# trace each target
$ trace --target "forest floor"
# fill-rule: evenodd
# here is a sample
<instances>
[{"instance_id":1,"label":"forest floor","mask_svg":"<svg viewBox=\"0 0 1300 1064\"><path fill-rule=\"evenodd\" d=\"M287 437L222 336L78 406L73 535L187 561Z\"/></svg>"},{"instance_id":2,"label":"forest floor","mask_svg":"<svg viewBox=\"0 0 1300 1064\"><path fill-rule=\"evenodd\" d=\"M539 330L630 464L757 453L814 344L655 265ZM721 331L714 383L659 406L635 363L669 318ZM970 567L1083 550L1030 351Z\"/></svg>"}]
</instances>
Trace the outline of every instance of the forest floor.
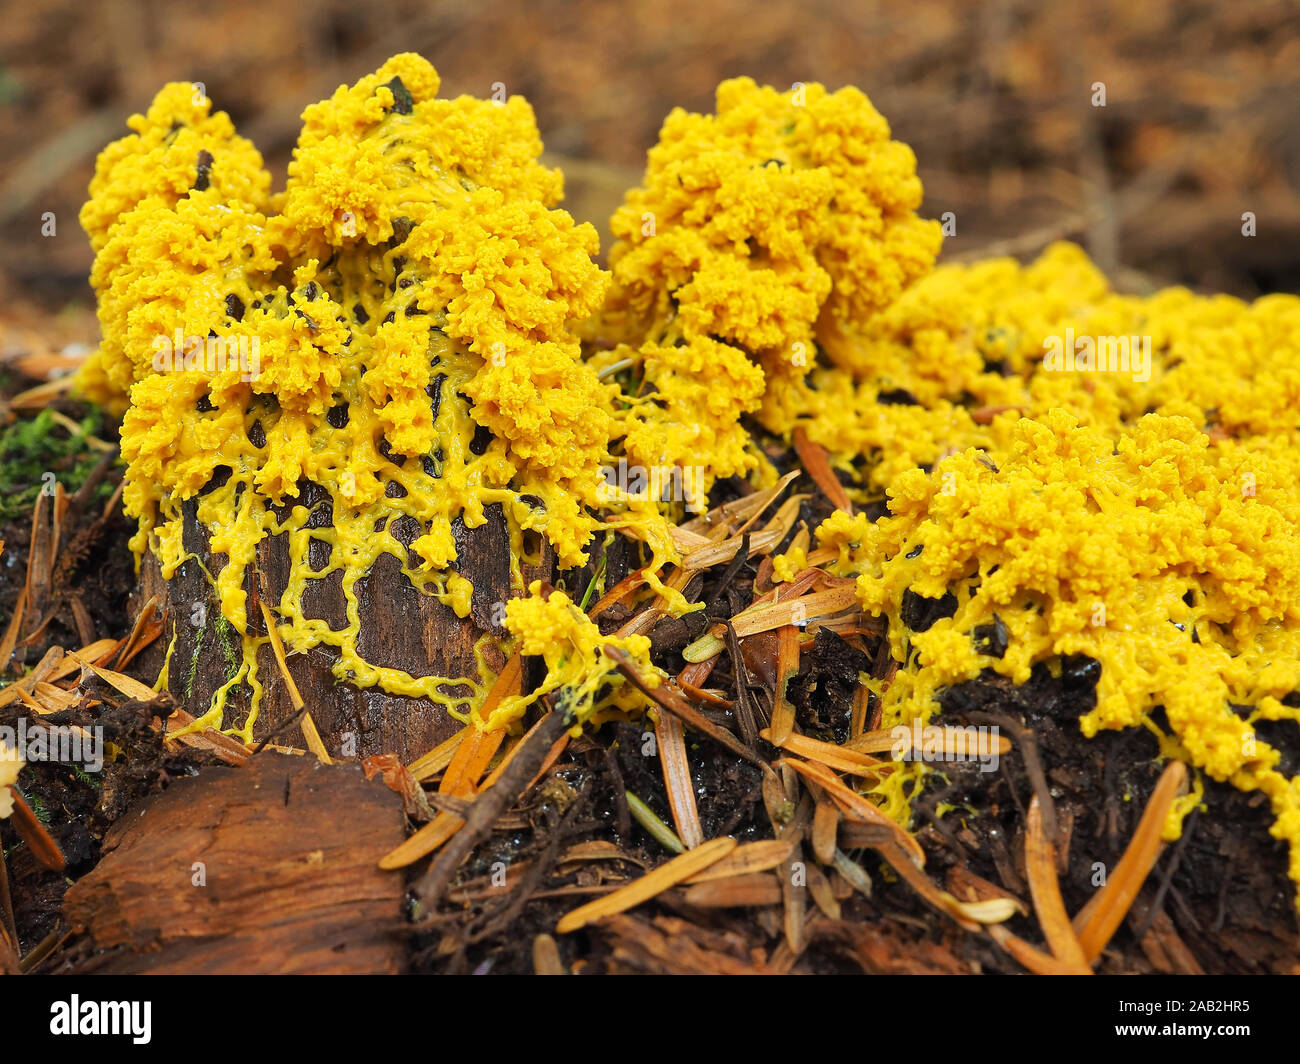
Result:
<instances>
[{"instance_id":1,"label":"forest floor","mask_svg":"<svg viewBox=\"0 0 1300 1064\"><path fill-rule=\"evenodd\" d=\"M912 830L926 861L923 873L899 862L897 840L824 780L855 739L872 736L879 704L857 684L860 672L885 679L893 667L882 625L838 605L810 623L792 663L783 656L784 625L734 637L735 626L772 598L771 558L800 522L813 526L831 510L822 485L801 474L787 487L804 499L786 510L729 482L721 488L731 553L683 583L687 598L708 604L700 620L649 623L653 662L676 680L657 693L659 723L613 724L555 744L535 778L493 819L444 893L429 895L423 859L381 875L350 922L389 943L384 970L440 971L727 972L731 971L1006 972L1052 969L1033 848L1051 833L1054 874L1063 908L1083 927L1103 869L1113 878L1134 862L1164 769L1152 736L1141 728L1082 740L1076 720L1093 706L1096 663L1067 659L1056 677L1044 666L1019 688L992 674L946 691L935 726L995 725L1007 742L993 772L986 758L936 765L914 807ZM24 453L33 468L97 470L77 493L38 498L36 516L13 516L1 526L0 616L17 619L6 638L11 684L0 692L0 725L49 723L100 728L121 753L95 775L69 763L35 762L23 775L25 799L67 867L54 869L13 820L0 826L19 956L31 971L138 970L152 952L132 947L138 926L182 905L182 888L149 880L145 909L114 896L106 916L89 901L121 888L126 811L159 802L161 793L226 764L247 765L249 752L211 732L184 745L161 739L160 726L175 704L153 700L138 654L165 635L164 619L139 610L127 523L112 488L121 474L72 435L92 414L69 399L45 407L61 420L41 438L61 453ZM1137 856L1136 896L1095 965L1102 973L1293 971L1300 944L1284 846L1268 835L1270 813L1262 798L1207 781L1205 811L1191 814L1180 841ZM462 769L482 776L499 755L470 769L469 740L411 768L383 756L367 759L367 775L383 775L391 818L373 855L365 850L370 813L355 828L360 877L402 838L400 810L421 839L468 804L447 782ZM609 897L674 857L670 849L693 832L701 839L734 838L748 862L699 881L669 883L645 903L561 936L556 921L583 902ZM607 594L589 608L605 631L628 624L636 577L630 550L613 549L604 560ZM991 931L952 913L952 902L1010 901L1016 912ZM731 623L726 648L702 667L682 657L707 627ZM799 745L772 745L782 688ZM95 871L109 838L119 864L111 889ZM302 814L275 845L301 847ZM339 775L349 803L377 800ZM153 948L154 961L185 971L184 960ZM783 528L751 548L747 535ZM191 807L198 835L214 829ZM187 821L171 803L169 831ZM371 963L355 942L348 963ZM296 728L275 741L304 746ZM1293 761L1297 744L1278 738Z\"/></svg>"},{"instance_id":2,"label":"forest floor","mask_svg":"<svg viewBox=\"0 0 1300 1064\"><path fill-rule=\"evenodd\" d=\"M0 25L0 157L14 160L0 181L0 621L9 620L0 727L53 708L55 722L102 727L122 753L95 776L57 763L33 763L22 780L29 808L67 865L53 870L10 820L0 827L8 885L0 884L0 913L25 971L69 971L131 963L127 945L106 950L71 929L64 895L99 864L107 838L124 851L122 813L188 779L243 758L221 744L164 745L157 725L170 708L83 671L65 652L83 650L111 678L132 673L137 654L164 632L160 617L139 616L128 523L115 493L115 425L81 403L32 391L75 364L97 337L86 240L74 222L96 154L167 78L206 78L207 89L282 174L302 107L406 48L424 52L442 71L448 91L487 94L497 80L534 102L551 160L567 170L570 211L603 227L672 105L708 110L717 80L744 72L778 85L808 79L861 85L918 157L930 216L953 210L959 227L944 260L1033 253L1056 237L1078 239L1123 288L1179 283L1246 296L1300 289L1300 26L1289 3L1048 5L921 0L903 7L817 3L755 11L738 0L643 5L543 4L526 20L505 5L397 3L384 25L354 5L327 2L270 10L254 2L226 4L220 33L202 15L172 9L135 30L138 5L53 2L15 12ZM1142 729L1082 740L1075 722L1093 704L1094 663L1076 660L1017 689L991 676L947 692L941 724L996 719L1013 742L994 773L958 760L915 801L914 835L925 855L925 886L889 862L879 830L847 814L779 748L747 734L775 711L777 635L764 631L721 653L698 709L718 740L689 723L666 740L684 754L703 836L785 844L730 877L668 885L648 902L564 936L555 922L583 902L606 897L672 858L662 839L682 826L683 780L640 725L611 725L568 742L477 844L463 871L431 911L414 904L424 863L388 875L401 889L373 888L398 969L451 972L588 971L1017 972L1043 965L1048 947L1029 881L1040 875L1038 818L1049 808L1055 870L1065 912L1088 917L1099 865L1114 871L1135 838L1162 775L1154 740ZM1294 972L1300 937L1283 845L1270 837L1264 799L1206 781L1206 811L1190 816L1181 840L1147 856L1135 901L1095 965L1102 972ZM829 624L802 651L789 690L799 732L835 743L869 730L871 706L854 705L859 671L883 678L890 664L879 627ZM717 623L751 608L771 547L740 564L707 568L688 589ZM399 766L377 764L413 825L466 808L437 789L454 755L414 784ZM1001 936L962 925L935 890L964 903L1009 897L1017 905ZM654 662L679 677L691 632L656 627ZM828 510L823 486L802 476L788 490L809 496L797 516L812 524ZM1242 212L1258 215L1259 237L1241 239ZM608 586L624 577L629 559L608 559ZM65 488L58 500L40 493L50 471ZM1107 106L1090 105L1094 83L1106 84ZM800 892L788 889L794 863L804 868ZM627 623L616 602L600 624ZM1300 749L1282 742L1294 773Z\"/></svg>"}]
</instances>

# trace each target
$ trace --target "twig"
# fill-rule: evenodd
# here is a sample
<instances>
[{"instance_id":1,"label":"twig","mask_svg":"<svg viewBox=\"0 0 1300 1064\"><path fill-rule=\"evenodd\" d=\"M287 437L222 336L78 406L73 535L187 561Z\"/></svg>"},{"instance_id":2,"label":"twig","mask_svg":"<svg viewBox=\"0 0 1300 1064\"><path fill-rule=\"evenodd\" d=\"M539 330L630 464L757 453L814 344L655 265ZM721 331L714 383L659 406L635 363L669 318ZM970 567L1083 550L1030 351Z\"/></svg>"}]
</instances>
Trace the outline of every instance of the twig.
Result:
<instances>
[{"instance_id":1,"label":"twig","mask_svg":"<svg viewBox=\"0 0 1300 1064\"><path fill-rule=\"evenodd\" d=\"M560 845L570 834L579 813L585 809L589 795L588 789L584 787L578 798L552 826L550 838L542 852L531 864L517 888L511 892L510 898L494 913L486 914L479 928L466 934L464 940L466 945L479 942L510 925L536 890L543 878L555 865Z\"/></svg>"},{"instance_id":2,"label":"twig","mask_svg":"<svg viewBox=\"0 0 1300 1064\"><path fill-rule=\"evenodd\" d=\"M604 748L604 758L607 769L613 779L613 790L615 801L615 830L620 838L626 839L631 829L631 817L625 793L626 789L623 774L612 745Z\"/></svg>"},{"instance_id":3,"label":"twig","mask_svg":"<svg viewBox=\"0 0 1300 1064\"><path fill-rule=\"evenodd\" d=\"M1039 755L1036 737L1032 731L1008 715L1000 712L974 711L965 715L976 723L994 724L1004 728L1014 736L1020 748L1026 774L1041 804L1043 828L1047 839L1054 846L1058 840L1058 831L1054 804Z\"/></svg>"},{"instance_id":4,"label":"twig","mask_svg":"<svg viewBox=\"0 0 1300 1064\"><path fill-rule=\"evenodd\" d=\"M726 592L749 559L751 549L750 534L747 530L742 534L740 547L719 578L712 598L707 605L713 606L721 602Z\"/></svg>"},{"instance_id":5,"label":"twig","mask_svg":"<svg viewBox=\"0 0 1300 1064\"><path fill-rule=\"evenodd\" d=\"M735 713L743 738L748 745L753 747L758 739L759 728L755 720L755 712L750 690L748 672L735 628L728 620L725 624L726 642L732 663L737 695L735 706Z\"/></svg>"},{"instance_id":6,"label":"twig","mask_svg":"<svg viewBox=\"0 0 1300 1064\"><path fill-rule=\"evenodd\" d=\"M480 840L486 836L496 821L521 794L541 766L549 750L573 723L570 714L557 710L552 712L525 738L496 782L479 795L467 812L464 825L446 844L416 885L415 892L426 914L433 912L456 871Z\"/></svg>"},{"instance_id":7,"label":"twig","mask_svg":"<svg viewBox=\"0 0 1300 1064\"><path fill-rule=\"evenodd\" d=\"M295 711L292 715L273 729L252 751L253 756L261 753L276 737L289 730L299 722L306 712L306 707L304 706Z\"/></svg>"},{"instance_id":8,"label":"twig","mask_svg":"<svg viewBox=\"0 0 1300 1064\"><path fill-rule=\"evenodd\" d=\"M1177 870L1189 840L1195 829L1200 809L1195 809L1190 815L1180 837L1173 850L1166 868L1162 874L1160 883L1154 898L1135 934L1136 939L1140 941L1145 935L1160 912L1166 895L1171 887L1173 877Z\"/></svg>"},{"instance_id":9,"label":"twig","mask_svg":"<svg viewBox=\"0 0 1300 1064\"><path fill-rule=\"evenodd\" d=\"M752 764L762 766L765 762L732 733L714 724L666 684L653 689L642 679L632 659L625 653L617 648L607 646L603 650L618 666L620 672L639 690L662 708L681 718L683 722L703 733Z\"/></svg>"}]
</instances>

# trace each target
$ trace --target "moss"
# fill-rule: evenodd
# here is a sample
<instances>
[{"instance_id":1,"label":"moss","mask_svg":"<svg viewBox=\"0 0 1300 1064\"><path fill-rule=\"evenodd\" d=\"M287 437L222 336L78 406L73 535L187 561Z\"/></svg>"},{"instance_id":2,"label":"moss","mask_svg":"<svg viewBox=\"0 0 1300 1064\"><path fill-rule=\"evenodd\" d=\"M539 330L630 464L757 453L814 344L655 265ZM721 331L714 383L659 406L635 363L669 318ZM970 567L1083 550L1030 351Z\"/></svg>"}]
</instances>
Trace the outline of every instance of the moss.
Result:
<instances>
[{"instance_id":1,"label":"moss","mask_svg":"<svg viewBox=\"0 0 1300 1064\"><path fill-rule=\"evenodd\" d=\"M48 828L52 826L51 815L49 810L45 803L38 794L34 793L27 797L27 802L35 816L41 824Z\"/></svg>"},{"instance_id":2,"label":"moss","mask_svg":"<svg viewBox=\"0 0 1300 1064\"><path fill-rule=\"evenodd\" d=\"M185 680L185 685L183 691L183 699L187 704L192 695L196 679L202 649L207 632L207 626L200 629L192 652Z\"/></svg>"},{"instance_id":3,"label":"moss","mask_svg":"<svg viewBox=\"0 0 1300 1064\"><path fill-rule=\"evenodd\" d=\"M87 442L103 430L104 420L102 413L93 409L78 425L75 434L58 422L50 410L42 410L35 417L18 420L0 432L0 522L14 521L29 515L39 494L53 484L49 474L69 492L78 491L103 455ZM113 491L112 483L104 483L95 491L95 499L106 500Z\"/></svg>"},{"instance_id":4,"label":"moss","mask_svg":"<svg viewBox=\"0 0 1300 1064\"><path fill-rule=\"evenodd\" d=\"M216 634L228 666L227 680L233 679L240 669L241 663L240 649L235 640L235 633L229 621L222 614L217 614L215 622Z\"/></svg>"}]
</instances>

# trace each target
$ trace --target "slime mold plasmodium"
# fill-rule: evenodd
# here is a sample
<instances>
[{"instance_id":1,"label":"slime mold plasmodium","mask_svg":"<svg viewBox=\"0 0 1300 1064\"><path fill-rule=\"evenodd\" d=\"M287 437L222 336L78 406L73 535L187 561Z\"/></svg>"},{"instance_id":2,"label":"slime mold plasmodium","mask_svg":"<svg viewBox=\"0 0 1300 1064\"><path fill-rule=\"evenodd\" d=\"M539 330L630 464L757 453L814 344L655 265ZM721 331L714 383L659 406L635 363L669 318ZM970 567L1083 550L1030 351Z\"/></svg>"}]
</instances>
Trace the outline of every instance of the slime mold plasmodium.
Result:
<instances>
[{"instance_id":1,"label":"slime mold plasmodium","mask_svg":"<svg viewBox=\"0 0 1300 1064\"><path fill-rule=\"evenodd\" d=\"M614 284L595 331L607 347L591 357L604 370L627 367L629 404L616 415L625 431L623 447L631 462L692 466L692 454L707 453L707 480L762 468L765 464L739 419L749 413L768 431L785 437L796 423L819 332L872 317L930 269L941 240L939 225L916 215L922 193L911 148L891 139L888 124L861 92L851 87L830 93L814 82L784 93L740 77L718 86L716 116L673 110L649 156L643 186L632 190L610 223L616 241L609 255Z\"/></svg>"},{"instance_id":2,"label":"slime mold plasmodium","mask_svg":"<svg viewBox=\"0 0 1300 1064\"><path fill-rule=\"evenodd\" d=\"M1283 751L1255 734L1258 722L1279 722L1281 742L1294 748L1300 720L1300 570L1300 298L1278 295L1247 302L1174 288L1144 298L1115 294L1078 248L1057 244L1026 268L1006 259L935 270L854 340L859 379L835 379L844 446L876 456L868 478L887 487L889 515L877 523L838 512L817 529L818 546L839 549L838 573L858 576L859 602L868 613L888 617L891 651L902 667L882 695L882 727L930 720L942 690L991 670L1022 684L1035 664L1082 654L1100 663L1096 706L1080 720L1082 734L1141 725L1158 734L1162 752L1217 780L1266 795L1275 817L1272 834L1290 846L1290 876L1300 885L1300 778L1282 773ZM1095 352L1118 336L1149 345L1150 365L1125 372L1052 371L1044 361L1065 334ZM903 821L928 768L916 761L875 788L885 808ZM1174 837L1203 792L1198 775L1196 788L1173 810L1166 837ZM909 404L879 406L862 397L886 385L908 390ZM793 551L776 562L777 575L788 580L806 561L805 552ZM945 602L941 610L916 611L917 599Z\"/></svg>"},{"instance_id":3,"label":"slime mold plasmodium","mask_svg":"<svg viewBox=\"0 0 1300 1064\"><path fill-rule=\"evenodd\" d=\"M1276 817L1272 833L1289 844L1291 877L1300 883L1300 778L1281 773L1282 752L1254 734L1259 720L1300 725L1300 301L1275 295L1251 303L1172 288L1144 298L1117 294L1079 248L1057 243L1027 267L1007 258L932 270L939 230L914 216L922 195L912 156L857 90L778 93L741 79L720 86L716 117L673 112L650 154L646 177L614 219L613 288L600 326L620 344L593 356L602 366L640 366L647 397L620 416L643 434L642 453L681 453L680 421L706 427L710 438L735 440L722 473L762 467L746 438L736 437L723 402L659 387L663 349L712 351L715 379L745 380L746 390L720 389L767 431L785 438L798 427L859 481L856 498L886 496L891 514L879 523L838 511L818 529L818 546L838 548L840 574L857 575L861 607L889 619L890 650L903 667L882 695L884 726L930 720L940 691L992 668L1023 684L1034 664L1085 654L1101 663L1096 708L1081 719L1081 731L1143 726L1159 733L1162 752L1243 790L1264 792ZM928 767L913 761L873 788L885 811L904 823ZM956 611L920 632L908 629L905 601L955 597ZM1166 830L1172 837L1204 791L1199 776L1192 793L1177 803ZM788 581L806 564L806 550L776 558L776 575Z\"/></svg>"},{"instance_id":4,"label":"slime mold plasmodium","mask_svg":"<svg viewBox=\"0 0 1300 1064\"><path fill-rule=\"evenodd\" d=\"M93 242L103 344L80 378L85 391L125 415L126 507L141 522L135 550L153 549L167 575L184 560L182 506L191 500L225 566L213 575L223 614L245 640L238 682L260 690L243 586L260 539L288 531L294 575L276 607L289 649L334 648L340 679L433 698L462 716L481 694L444 694L448 680L375 667L358 655L355 583L388 551L413 584L465 615L471 587L457 571L451 520L482 523L486 505L503 506L517 567L525 530L543 533L563 567L582 563L594 534L623 531L648 545L650 589L667 594L655 572L676 560L667 526L677 503L603 490L608 464L703 470L685 501L699 505L716 478L741 475L770 484L773 473L751 430L787 441L800 429L852 480L851 499L887 501L883 520L837 512L816 531L867 612L886 617L898 674L880 696L884 726L930 720L942 690L991 670L1023 683L1033 666L1083 654L1100 663L1096 707L1080 720L1083 737L1105 728L1145 727L1198 772L1267 797L1300 885L1300 777L1284 775L1282 750L1255 734L1300 726L1300 299L1207 297L1176 288L1143 297L1117 294L1079 248L1056 244L1026 267L1008 258L934 269L940 227L916 215L922 198L913 155L859 91L808 84L783 93L740 78L720 85L715 116L674 111L612 226L611 277L595 267L596 233L555 208L561 177L537 163L541 145L527 103L436 99L437 75L424 60L404 55L309 110L285 191L274 196L258 153L188 85L170 85L102 157L82 219ZM487 724L505 726L542 692L555 692L579 720L643 708L600 652L612 640L648 670L645 639L605 637L566 594L535 587L505 613L519 650L544 657L549 671L538 692L504 699ZM158 337L260 341L256 366L155 368ZM301 613L303 587L338 570L348 599L347 627L336 630ZM904 824L928 768L910 761L873 788L881 807ZM331 520L311 527L301 483L324 487ZM789 581L808 561L798 546L775 559L775 578ZM929 599L952 607L922 630L914 604ZM1201 777L1166 825L1170 836L1202 795ZM407 517L422 529L408 552L391 533ZM313 537L331 548L323 569L306 564ZM221 722L223 693L201 724Z\"/></svg>"},{"instance_id":5,"label":"slime mold plasmodium","mask_svg":"<svg viewBox=\"0 0 1300 1064\"><path fill-rule=\"evenodd\" d=\"M121 449L127 464L126 509L140 524L132 549L154 551L167 578L191 555L181 542L187 501L225 564L212 575L223 616L243 638L242 662L199 724L222 726L225 697L237 683L250 686L253 710L234 732L250 741L260 694L256 651L266 639L249 624L246 587L259 543L269 535L287 534L293 573L276 606L281 637L292 651L333 648L335 675L353 685L430 698L462 718L482 692L482 679L420 676L370 664L356 651L361 622L355 588L382 552L395 555L410 583L467 617L472 587L458 572L452 520L482 525L487 505L501 505L510 531L516 585L525 530L545 535L562 567L581 563L592 535L613 525L648 542L656 564L675 557L664 519L649 499L628 498L598 515L617 390L584 362L570 324L598 308L608 278L594 263L596 232L555 208L562 176L537 162L542 146L526 101L437 100L438 75L423 58L404 54L307 111L285 191L273 196L259 154L190 84L170 84L101 157L81 219L97 255L93 273L104 343L80 376L85 392L124 414ZM348 612L342 629L302 613L305 584L340 572ZM301 502L304 482L325 488L326 522ZM312 539L329 546L328 562L314 569L307 558ZM397 537L398 521L421 529L408 550ZM469 696L446 693L451 683L469 687Z\"/></svg>"},{"instance_id":6,"label":"slime mold plasmodium","mask_svg":"<svg viewBox=\"0 0 1300 1064\"><path fill-rule=\"evenodd\" d=\"M506 625L519 640L518 649L522 655L541 657L546 664L546 677L530 694L507 697L485 722L488 728L500 727L521 716L524 708L544 696L557 692L556 708L579 721L598 723L607 718L642 711L645 699L616 673L611 661L603 655L602 647L614 647L630 655L652 687L658 684L658 676L650 663L650 638L636 633L623 637L603 635L595 622L564 592L556 589L544 596L541 581L531 582L528 595L506 603Z\"/></svg>"}]
</instances>

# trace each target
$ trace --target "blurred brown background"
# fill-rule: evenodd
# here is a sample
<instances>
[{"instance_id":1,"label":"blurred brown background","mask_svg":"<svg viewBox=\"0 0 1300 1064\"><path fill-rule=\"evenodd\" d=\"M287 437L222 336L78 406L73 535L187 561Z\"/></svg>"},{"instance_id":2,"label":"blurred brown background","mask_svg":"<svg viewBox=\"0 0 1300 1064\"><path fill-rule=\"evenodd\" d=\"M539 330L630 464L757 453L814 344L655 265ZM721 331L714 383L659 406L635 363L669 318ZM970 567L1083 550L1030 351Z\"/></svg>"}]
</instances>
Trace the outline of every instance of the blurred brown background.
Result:
<instances>
[{"instance_id":1,"label":"blurred brown background","mask_svg":"<svg viewBox=\"0 0 1300 1064\"><path fill-rule=\"evenodd\" d=\"M1075 5L999 0L760 4L723 0L633 0L629 2L357 2L236 0L191 8L166 0L3 0L0 14L0 323L39 328L51 343L94 339L88 248L75 219L98 151L166 80L199 80L282 178L303 106L372 70L394 51L417 50L437 65L447 94L489 95L496 81L533 102L549 154L568 174L569 210L603 228L624 187L635 181L664 114L674 105L710 111L716 82L741 73L783 87L800 80L861 86L918 155L929 215L955 211L958 235L946 244L945 257L968 258L996 250L1029 255L1056 235L1080 238L1123 285L1176 282L1248 295L1300 286L1300 1L1190 2L1111 0ZM1242 238L1241 214L1256 212L1259 236ZM57 236L40 236L45 211L56 213ZM1106 107L1091 106L1094 82L1105 83Z\"/></svg>"}]
</instances>

